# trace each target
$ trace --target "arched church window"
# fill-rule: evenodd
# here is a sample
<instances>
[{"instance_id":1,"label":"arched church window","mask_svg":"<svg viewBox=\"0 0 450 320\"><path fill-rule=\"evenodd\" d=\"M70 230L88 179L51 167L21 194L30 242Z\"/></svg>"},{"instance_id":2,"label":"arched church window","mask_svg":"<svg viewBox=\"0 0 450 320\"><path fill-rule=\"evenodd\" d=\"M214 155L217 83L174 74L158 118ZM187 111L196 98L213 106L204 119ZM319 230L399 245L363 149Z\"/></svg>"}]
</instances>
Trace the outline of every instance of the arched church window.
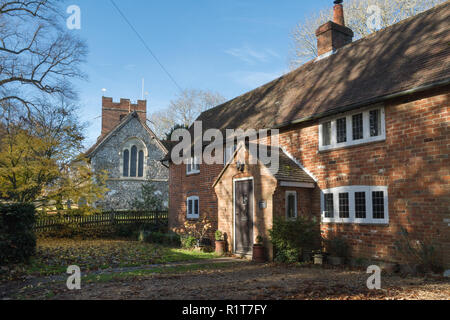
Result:
<instances>
[{"instance_id":1,"label":"arched church window","mask_svg":"<svg viewBox=\"0 0 450 320\"><path fill-rule=\"evenodd\" d=\"M144 178L146 158L147 156L147 150L145 144L141 140L136 138L132 138L125 143L122 150L122 172L123 170L122 177L140 178Z\"/></svg>"},{"instance_id":2,"label":"arched church window","mask_svg":"<svg viewBox=\"0 0 450 320\"><path fill-rule=\"evenodd\" d=\"M137 148L136 146L132 146L131 151L130 169L130 177L136 177L137 175Z\"/></svg>"},{"instance_id":3,"label":"arched church window","mask_svg":"<svg viewBox=\"0 0 450 320\"><path fill-rule=\"evenodd\" d=\"M123 153L123 175L124 177L128 177L129 175L129 150L125 149Z\"/></svg>"},{"instance_id":4,"label":"arched church window","mask_svg":"<svg viewBox=\"0 0 450 320\"><path fill-rule=\"evenodd\" d=\"M143 177L144 169L144 153L141 149L139 152L138 163L138 177Z\"/></svg>"}]
</instances>

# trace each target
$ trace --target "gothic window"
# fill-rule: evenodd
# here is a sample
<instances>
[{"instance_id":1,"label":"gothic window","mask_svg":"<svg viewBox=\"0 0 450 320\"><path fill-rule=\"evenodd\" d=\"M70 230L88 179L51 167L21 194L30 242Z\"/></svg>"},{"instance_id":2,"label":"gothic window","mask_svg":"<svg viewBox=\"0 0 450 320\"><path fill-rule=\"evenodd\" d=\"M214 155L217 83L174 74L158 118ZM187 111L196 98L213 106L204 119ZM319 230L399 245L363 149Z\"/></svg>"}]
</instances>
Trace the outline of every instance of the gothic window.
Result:
<instances>
[{"instance_id":1,"label":"gothic window","mask_svg":"<svg viewBox=\"0 0 450 320\"><path fill-rule=\"evenodd\" d=\"M123 175L124 177L128 177L129 175L129 150L125 149L123 153Z\"/></svg>"},{"instance_id":2,"label":"gothic window","mask_svg":"<svg viewBox=\"0 0 450 320\"><path fill-rule=\"evenodd\" d=\"M144 153L141 149L139 152L138 161L138 177L143 177L144 167Z\"/></svg>"},{"instance_id":3,"label":"gothic window","mask_svg":"<svg viewBox=\"0 0 450 320\"><path fill-rule=\"evenodd\" d=\"M145 146L141 141L136 139L132 139L126 143L123 149L122 156L122 177L140 178L144 178L145 164L146 150Z\"/></svg>"},{"instance_id":4,"label":"gothic window","mask_svg":"<svg viewBox=\"0 0 450 320\"><path fill-rule=\"evenodd\" d=\"M136 146L132 146L131 151L130 169L130 177L136 177L137 171L137 148Z\"/></svg>"}]
</instances>

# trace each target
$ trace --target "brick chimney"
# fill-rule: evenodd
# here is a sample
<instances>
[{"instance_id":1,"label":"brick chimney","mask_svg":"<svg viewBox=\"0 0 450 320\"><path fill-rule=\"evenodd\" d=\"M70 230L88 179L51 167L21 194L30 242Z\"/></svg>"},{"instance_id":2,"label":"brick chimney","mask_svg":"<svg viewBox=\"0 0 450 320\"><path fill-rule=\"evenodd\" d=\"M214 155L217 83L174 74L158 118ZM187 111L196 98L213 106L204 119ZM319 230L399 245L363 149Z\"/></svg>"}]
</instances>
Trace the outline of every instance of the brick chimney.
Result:
<instances>
[{"instance_id":1,"label":"brick chimney","mask_svg":"<svg viewBox=\"0 0 450 320\"><path fill-rule=\"evenodd\" d=\"M143 100L138 100L137 104L132 104L129 99L120 99L120 103L113 102L113 99L108 97L102 97L102 129L100 138L107 134L112 130L130 113L136 111L142 123L146 122L147 101Z\"/></svg>"},{"instance_id":2,"label":"brick chimney","mask_svg":"<svg viewBox=\"0 0 450 320\"><path fill-rule=\"evenodd\" d=\"M318 55L320 56L331 52L331 53L348 44L352 42L353 37L354 33L351 29L345 26L344 11L342 4L343 0L335 0L334 3L333 21L329 21L321 26L317 29L316 33L318 48Z\"/></svg>"}]
</instances>

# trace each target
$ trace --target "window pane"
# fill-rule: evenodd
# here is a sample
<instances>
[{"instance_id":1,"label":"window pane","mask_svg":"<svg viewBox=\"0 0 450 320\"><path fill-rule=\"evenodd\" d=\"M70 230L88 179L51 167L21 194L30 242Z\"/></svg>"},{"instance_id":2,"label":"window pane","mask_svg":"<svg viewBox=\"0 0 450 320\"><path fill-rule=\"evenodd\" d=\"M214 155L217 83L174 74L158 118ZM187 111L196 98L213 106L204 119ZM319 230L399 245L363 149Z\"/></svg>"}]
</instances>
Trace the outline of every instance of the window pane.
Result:
<instances>
[{"instance_id":1,"label":"window pane","mask_svg":"<svg viewBox=\"0 0 450 320\"><path fill-rule=\"evenodd\" d=\"M197 162L199 162L196 156L193 160L194 164L194 170L196 171L200 171L200 164Z\"/></svg>"},{"instance_id":2,"label":"window pane","mask_svg":"<svg viewBox=\"0 0 450 320\"><path fill-rule=\"evenodd\" d=\"M128 177L129 175L129 150L124 150L123 159L123 175L124 177Z\"/></svg>"},{"instance_id":3,"label":"window pane","mask_svg":"<svg viewBox=\"0 0 450 320\"><path fill-rule=\"evenodd\" d=\"M194 214L197 215L199 214L199 200L197 199L198 200L194 200Z\"/></svg>"},{"instance_id":4,"label":"window pane","mask_svg":"<svg viewBox=\"0 0 450 320\"><path fill-rule=\"evenodd\" d=\"M322 138L323 146L327 146L331 144L331 122L327 122L322 125Z\"/></svg>"},{"instance_id":5,"label":"window pane","mask_svg":"<svg viewBox=\"0 0 450 320\"><path fill-rule=\"evenodd\" d=\"M370 135L373 137L381 135L381 115L380 110L373 110L371 111L370 112Z\"/></svg>"},{"instance_id":6,"label":"window pane","mask_svg":"<svg viewBox=\"0 0 450 320\"><path fill-rule=\"evenodd\" d=\"M137 169L136 171L137 163L137 147L135 146L134 145L131 149L131 153L130 170L130 177L136 177Z\"/></svg>"},{"instance_id":7,"label":"window pane","mask_svg":"<svg viewBox=\"0 0 450 320\"><path fill-rule=\"evenodd\" d=\"M366 217L366 201L365 192L355 192L355 214L356 218L365 219Z\"/></svg>"},{"instance_id":8,"label":"window pane","mask_svg":"<svg viewBox=\"0 0 450 320\"><path fill-rule=\"evenodd\" d=\"M363 139L363 114L358 114L353 116L352 117L353 136L353 140L356 140Z\"/></svg>"},{"instance_id":9,"label":"window pane","mask_svg":"<svg viewBox=\"0 0 450 320\"><path fill-rule=\"evenodd\" d=\"M328 218L333 218L334 216L334 209L333 194L325 194L324 197L324 205L325 217Z\"/></svg>"},{"instance_id":10,"label":"window pane","mask_svg":"<svg viewBox=\"0 0 450 320\"><path fill-rule=\"evenodd\" d=\"M384 219L384 192L382 191L372 192L373 217L375 219Z\"/></svg>"},{"instance_id":11,"label":"window pane","mask_svg":"<svg viewBox=\"0 0 450 320\"><path fill-rule=\"evenodd\" d=\"M144 153L141 149L141 151L139 151L138 172L138 177L143 177L144 167Z\"/></svg>"},{"instance_id":12,"label":"window pane","mask_svg":"<svg viewBox=\"0 0 450 320\"><path fill-rule=\"evenodd\" d=\"M192 201L193 202L192 200L188 200L188 215L192 215L193 211L193 205Z\"/></svg>"},{"instance_id":13,"label":"window pane","mask_svg":"<svg viewBox=\"0 0 450 320\"><path fill-rule=\"evenodd\" d=\"M336 125L337 123L337 143L342 143L347 141L347 133L346 122L346 118L340 118L342 119L338 119Z\"/></svg>"},{"instance_id":14,"label":"window pane","mask_svg":"<svg viewBox=\"0 0 450 320\"><path fill-rule=\"evenodd\" d=\"M349 218L349 194L347 193L340 193L339 196L339 214L340 218Z\"/></svg>"},{"instance_id":15,"label":"window pane","mask_svg":"<svg viewBox=\"0 0 450 320\"><path fill-rule=\"evenodd\" d=\"M296 208L296 198L294 194L289 194L287 204L288 202L287 214L288 218L295 218L296 216L295 212Z\"/></svg>"}]
</instances>

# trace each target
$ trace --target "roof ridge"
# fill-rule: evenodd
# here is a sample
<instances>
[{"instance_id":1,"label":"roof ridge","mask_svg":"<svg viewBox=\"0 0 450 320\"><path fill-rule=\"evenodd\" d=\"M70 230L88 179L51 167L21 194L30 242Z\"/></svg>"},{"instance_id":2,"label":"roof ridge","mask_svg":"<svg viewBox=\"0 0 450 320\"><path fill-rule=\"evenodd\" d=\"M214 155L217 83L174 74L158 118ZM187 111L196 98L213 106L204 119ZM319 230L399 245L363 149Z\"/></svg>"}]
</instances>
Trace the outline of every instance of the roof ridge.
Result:
<instances>
[{"instance_id":1,"label":"roof ridge","mask_svg":"<svg viewBox=\"0 0 450 320\"><path fill-rule=\"evenodd\" d=\"M450 5L450 0L443 3L433 7L418 14L407 18L400 21L387 27L374 32L362 38L350 43L342 48L338 49L336 53L328 57L318 60L315 58L284 74L283 75L257 87L219 105L205 111L201 113L197 119L199 119L202 115L206 115L213 111L216 111L236 100L238 100L263 88L269 86L274 82L279 81L288 76L294 73L298 72L302 69L307 67L317 62L323 62L335 56L339 53L345 50L349 50L362 42L382 35L394 28L409 22L420 17L421 16L429 14L434 11L439 10L448 5Z\"/></svg>"}]
</instances>

